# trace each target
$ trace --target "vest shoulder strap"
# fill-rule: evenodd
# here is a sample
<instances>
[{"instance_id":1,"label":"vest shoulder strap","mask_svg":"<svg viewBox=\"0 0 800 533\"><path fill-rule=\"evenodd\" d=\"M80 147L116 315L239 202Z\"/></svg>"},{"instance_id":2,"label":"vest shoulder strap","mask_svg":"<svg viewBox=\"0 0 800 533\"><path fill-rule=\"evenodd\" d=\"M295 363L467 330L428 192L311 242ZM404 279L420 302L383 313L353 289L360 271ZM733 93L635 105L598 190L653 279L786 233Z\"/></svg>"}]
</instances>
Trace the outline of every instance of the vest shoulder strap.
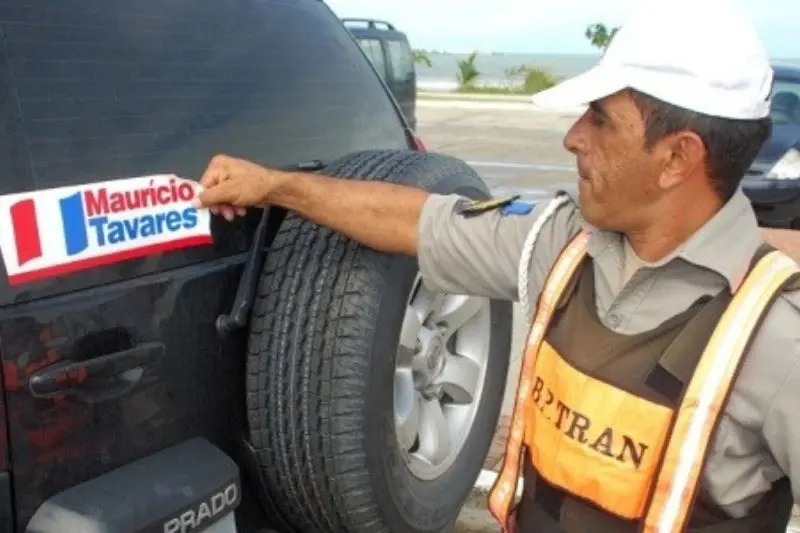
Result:
<instances>
[{"instance_id":1,"label":"vest shoulder strap","mask_svg":"<svg viewBox=\"0 0 800 533\"><path fill-rule=\"evenodd\" d=\"M755 334L775 299L800 275L800 266L784 252L772 249L755 257L756 264L748 273L736 291L709 340L683 394L672 429L669 442L662 458L663 466L653 487L652 498L642 531L646 533L665 531L683 531L699 487L699 482L706 456L706 452Z\"/></svg>"},{"instance_id":2,"label":"vest shoulder strap","mask_svg":"<svg viewBox=\"0 0 800 533\"><path fill-rule=\"evenodd\" d=\"M555 310L556 305L569 281L573 277L586 256L588 235L586 231L582 229L567 244L551 267L538 298L535 315L530 327L523 352L516 394L513 405L509 435L499 473L489 493L488 506L491 513L501 525L504 532L508 531L511 506L515 497L521 460L523 456L523 438L525 430L524 405L533 387L533 378L535 359Z\"/></svg>"},{"instance_id":3,"label":"vest shoulder strap","mask_svg":"<svg viewBox=\"0 0 800 533\"><path fill-rule=\"evenodd\" d=\"M664 353L657 364L647 377L647 385L673 402L677 403L683 390L691 378L710 335L730 303L734 295L731 291L723 290L713 297L700 298L694 305L702 305L701 310L690 321ZM745 276L750 275L756 266L769 254L775 252L784 254L767 242L763 242L755 252L747 268ZM789 277L783 285L776 290L775 297L781 292L800 289L800 275ZM733 287L737 291L741 286L741 282L738 287Z\"/></svg>"},{"instance_id":4,"label":"vest shoulder strap","mask_svg":"<svg viewBox=\"0 0 800 533\"><path fill-rule=\"evenodd\" d=\"M770 243L766 241L763 241L756 250L750 262L750 267L748 271L749 272L768 254L774 251L779 250Z\"/></svg>"}]
</instances>

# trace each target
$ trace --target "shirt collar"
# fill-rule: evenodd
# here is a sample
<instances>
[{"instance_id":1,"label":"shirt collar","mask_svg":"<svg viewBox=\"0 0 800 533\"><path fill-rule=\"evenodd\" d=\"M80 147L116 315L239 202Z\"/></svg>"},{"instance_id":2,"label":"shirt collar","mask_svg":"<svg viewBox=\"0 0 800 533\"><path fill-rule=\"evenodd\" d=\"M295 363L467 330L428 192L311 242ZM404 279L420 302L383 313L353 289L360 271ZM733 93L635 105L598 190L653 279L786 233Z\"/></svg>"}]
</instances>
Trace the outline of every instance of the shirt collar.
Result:
<instances>
[{"instance_id":1,"label":"shirt collar","mask_svg":"<svg viewBox=\"0 0 800 533\"><path fill-rule=\"evenodd\" d=\"M677 249L662 260L647 265L654 267L659 267L677 259L685 261L717 273L726 279L730 289L738 286L742 276L749 267L753 256L762 241L758 223L749 200L741 190L737 190L733 197L703 226ZM590 232L588 251L590 256L595 257L610 246L615 247L621 252L623 243L621 234L613 231L600 230L584 223L584 227Z\"/></svg>"}]
</instances>

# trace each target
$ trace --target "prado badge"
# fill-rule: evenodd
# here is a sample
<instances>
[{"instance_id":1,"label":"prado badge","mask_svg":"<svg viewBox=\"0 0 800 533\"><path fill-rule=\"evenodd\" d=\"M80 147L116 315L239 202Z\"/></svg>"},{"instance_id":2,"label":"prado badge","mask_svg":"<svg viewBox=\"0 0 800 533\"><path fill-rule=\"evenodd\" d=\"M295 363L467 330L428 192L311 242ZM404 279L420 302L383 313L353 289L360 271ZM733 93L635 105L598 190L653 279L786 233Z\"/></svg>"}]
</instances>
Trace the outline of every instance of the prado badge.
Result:
<instances>
[{"instance_id":1,"label":"prado badge","mask_svg":"<svg viewBox=\"0 0 800 533\"><path fill-rule=\"evenodd\" d=\"M171 175L153 175L0 196L0 249L10 284L15 285L192 246L208 245L212 242L209 211L196 209L190 204L201 189L198 183Z\"/></svg>"}]
</instances>

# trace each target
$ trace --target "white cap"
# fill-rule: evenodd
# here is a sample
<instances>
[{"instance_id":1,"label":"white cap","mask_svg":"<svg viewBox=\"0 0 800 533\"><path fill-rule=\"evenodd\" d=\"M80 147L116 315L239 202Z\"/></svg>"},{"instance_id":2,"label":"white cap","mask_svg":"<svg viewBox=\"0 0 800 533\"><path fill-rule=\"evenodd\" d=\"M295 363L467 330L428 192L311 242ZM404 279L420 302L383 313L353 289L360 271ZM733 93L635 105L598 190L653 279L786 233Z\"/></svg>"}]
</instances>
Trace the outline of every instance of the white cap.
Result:
<instances>
[{"instance_id":1,"label":"white cap","mask_svg":"<svg viewBox=\"0 0 800 533\"><path fill-rule=\"evenodd\" d=\"M648 0L637 3L639 8L627 23L623 24L606 50L600 62L590 70L533 96L534 105L546 108L567 108L584 105L627 88L631 88L682 108L714 116L736 119L756 119L768 116L773 75L767 54L754 28L730 0Z\"/></svg>"}]
</instances>

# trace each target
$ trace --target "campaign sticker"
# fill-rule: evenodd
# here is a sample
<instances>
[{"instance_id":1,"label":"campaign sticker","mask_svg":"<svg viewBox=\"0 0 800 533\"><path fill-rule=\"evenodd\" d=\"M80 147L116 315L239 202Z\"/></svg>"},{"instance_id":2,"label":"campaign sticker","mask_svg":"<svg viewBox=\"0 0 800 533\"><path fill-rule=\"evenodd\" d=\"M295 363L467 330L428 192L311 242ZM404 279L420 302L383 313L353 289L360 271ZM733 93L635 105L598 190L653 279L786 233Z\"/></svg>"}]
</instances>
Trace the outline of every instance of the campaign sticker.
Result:
<instances>
[{"instance_id":1,"label":"campaign sticker","mask_svg":"<svg viewBox=\"0 0 800 533\"><path fill-rule=\"evenodd\" d=\"M152 175L0 196L0 248L10 284L15 285L183 248L212 243L209 211L192 208L191 202L201 189L198 183L171 175Z\"/></svg>"}]
</instances>

